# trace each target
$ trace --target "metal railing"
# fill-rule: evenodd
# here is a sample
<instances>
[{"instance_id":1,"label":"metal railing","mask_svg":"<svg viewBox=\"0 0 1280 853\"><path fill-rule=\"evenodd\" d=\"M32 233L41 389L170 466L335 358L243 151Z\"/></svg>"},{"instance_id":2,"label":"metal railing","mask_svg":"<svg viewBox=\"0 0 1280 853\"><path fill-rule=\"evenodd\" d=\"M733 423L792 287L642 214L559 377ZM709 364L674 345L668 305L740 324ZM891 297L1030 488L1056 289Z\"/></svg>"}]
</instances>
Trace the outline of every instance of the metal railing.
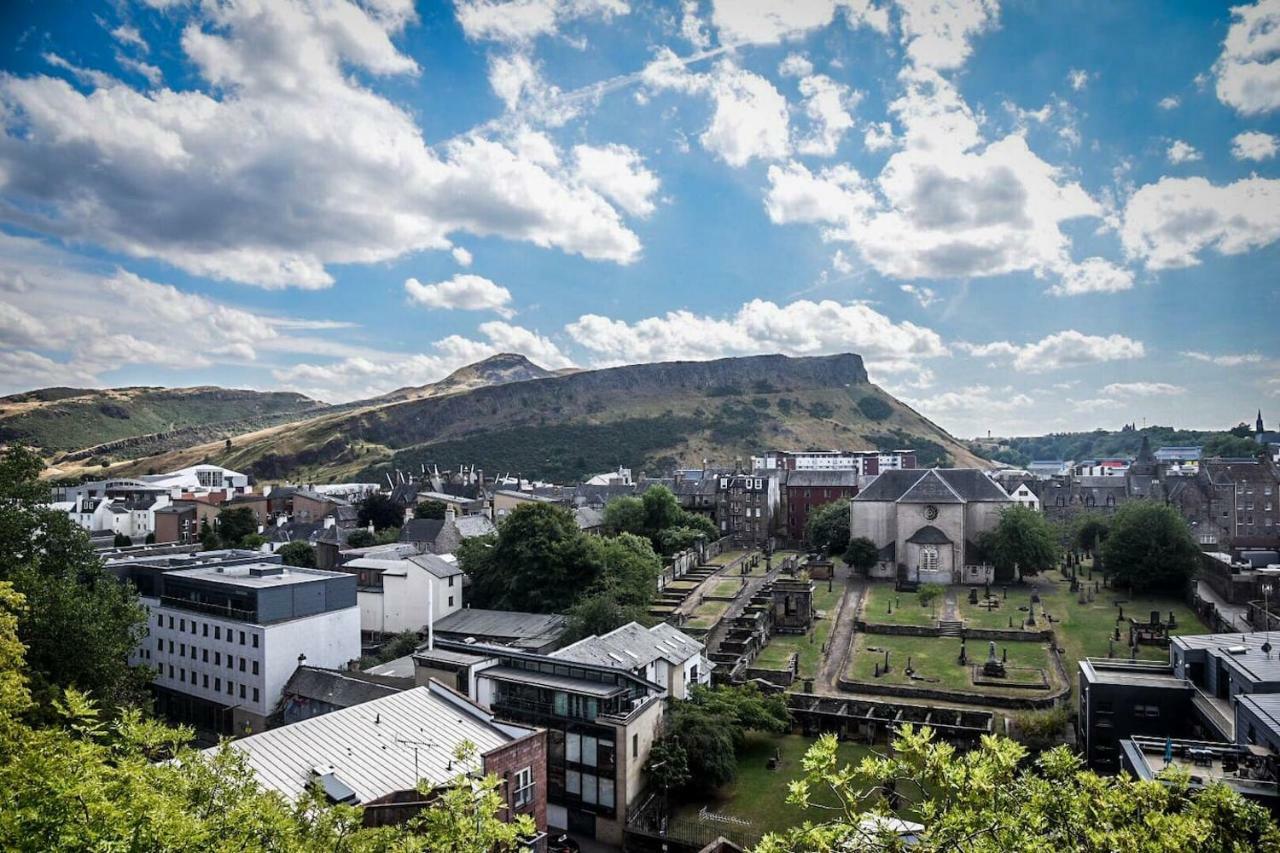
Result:
<instances>
[{"instance_id":1,"label":"metal railing","mask_svg":"<svg viewBox=\"0 0 1280 853\"><path fill-rule=\"evenodd\" d=\"M162 606L191 611L238 620L251 622L256 621L258 611L238 608L227 605L216 604L166 596L162 596L160 600Z\"/></svg>"}]
</instances>

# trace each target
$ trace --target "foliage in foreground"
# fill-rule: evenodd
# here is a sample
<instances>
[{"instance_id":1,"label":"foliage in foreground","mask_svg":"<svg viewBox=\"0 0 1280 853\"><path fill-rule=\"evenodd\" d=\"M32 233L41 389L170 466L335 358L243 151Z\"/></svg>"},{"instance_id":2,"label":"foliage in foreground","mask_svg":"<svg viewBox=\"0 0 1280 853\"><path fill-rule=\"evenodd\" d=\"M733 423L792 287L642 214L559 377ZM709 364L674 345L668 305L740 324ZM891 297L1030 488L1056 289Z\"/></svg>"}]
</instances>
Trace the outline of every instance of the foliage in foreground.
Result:
<instances>
[{"instance_id":1,"label":"foliage in foreground","mask_svg":"<svg viewBox=\"0 0 1280 853\"><path fill-rule=\"evenodd\" d=\"M1078 851L1082 853L1243 853L1280 851L1280 832L1263 807L1249 802L1221 784L1193 792L1186 775L1170 774L1168 783L1140 781L1127 774L1106 778L1083 769L1081 760L1062 747L1046 752L1032 765L1024 767L1025 748L1011 740L985 735L979 748L965 753L934 739L932 729L902 728L888 757L868 756L855 766L839 764L835 736L826 735L809 750L803 762L804 775L791 783L788 801L809 809L828 809L827 819L764 838L755 853L891 851L981 853ZM912 846L891 831L889 801L896 796L918 803L909 819L924 825ZM818 791L835 793L839 806L821 806L810 799Z\"/></svg>"},{"instance_id":2,"label":"foliage in foreground","mask_svg":"<svg viewBox=\"0 0 1280 853\"><path fill-rule=\"evenodd\" d=\"M32 701L24 669L24 651L16 632L25 603L9 583L0 582L0 829L0 849L8 851L106 851L268 850L286 853L321 850L360 853L379 851L456 851L460 853L507 853L518 849L518 838L533 831L532 820L503 823L498 816L503 805L497 777L475 780L463 777L436 795L433 806L402 827L362 828L360 808L328 805L318 790L293 803L258 787L242 753L226 746L208 755L186 746L191 733L145 718L135 709L124 710L112 721L104 723L95 704L84 694L69 688L55 704L56 722L36 728L25 721ZM460 751L459 761L465 766L475 757Z\"/></svg>"}]
</instances>

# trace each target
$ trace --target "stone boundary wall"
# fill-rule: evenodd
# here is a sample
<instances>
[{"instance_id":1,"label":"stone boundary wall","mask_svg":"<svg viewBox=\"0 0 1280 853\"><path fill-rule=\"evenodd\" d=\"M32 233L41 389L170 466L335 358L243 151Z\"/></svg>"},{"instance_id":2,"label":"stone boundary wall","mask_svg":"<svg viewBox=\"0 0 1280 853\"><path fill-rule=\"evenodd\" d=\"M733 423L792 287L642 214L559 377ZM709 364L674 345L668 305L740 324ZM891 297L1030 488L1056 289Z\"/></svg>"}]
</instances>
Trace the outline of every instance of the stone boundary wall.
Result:
<instances>
[{"instance_id":1,"label":"stone boundary wall","mask_svg":"<svg viewBox=\"0 0 1280 853\"><path fill-rule=\"evenodd\" d=\"M1051 629L1042 629L1038 631L999 629L963 628L960 634L967 639L1017 641L1054 640L1055 636ZM861 633L870 634L928 637L938 637L943 636L937 626L919 626L878 623L868 623L862 620L855 620L855 629Z\"/></svg>"},{"instance_id":2,"label":"stone boundary wall","mask_svg":"<svg viewBox=\"0 0 1280 853\"><path fill-rule=\"evenodd\" d=\"M1050 708L1057 704L1059 699L1070 692L1069 685L1045 696L1031 697L1010 697L903 685L857 681L841 676L838 680L839 689L852 693L884 695L910 698L929 699L981 706L1017 709L1039 709Z\"/></svg>"}]
</instances>

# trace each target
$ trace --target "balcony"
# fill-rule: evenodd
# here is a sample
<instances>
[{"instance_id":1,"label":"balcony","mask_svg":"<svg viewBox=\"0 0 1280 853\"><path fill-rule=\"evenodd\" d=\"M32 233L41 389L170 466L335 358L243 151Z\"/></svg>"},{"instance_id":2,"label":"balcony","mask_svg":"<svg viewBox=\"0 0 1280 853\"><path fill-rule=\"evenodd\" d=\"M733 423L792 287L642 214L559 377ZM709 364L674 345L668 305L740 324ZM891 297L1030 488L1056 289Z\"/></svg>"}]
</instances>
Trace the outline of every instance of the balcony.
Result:
<instances>
[{"instance_id":1,"label":"balcony","mask_svg":"<svg viewBox=\"0 0 1280 853\"><path fill-rule=\"evenodd\" d=\"M233 620L249 622L257 622L257 609L250 610L238 608L232 606L165 596L160 598L161 606L171 608L201 613Z\"/></svg>"}]
</instances>

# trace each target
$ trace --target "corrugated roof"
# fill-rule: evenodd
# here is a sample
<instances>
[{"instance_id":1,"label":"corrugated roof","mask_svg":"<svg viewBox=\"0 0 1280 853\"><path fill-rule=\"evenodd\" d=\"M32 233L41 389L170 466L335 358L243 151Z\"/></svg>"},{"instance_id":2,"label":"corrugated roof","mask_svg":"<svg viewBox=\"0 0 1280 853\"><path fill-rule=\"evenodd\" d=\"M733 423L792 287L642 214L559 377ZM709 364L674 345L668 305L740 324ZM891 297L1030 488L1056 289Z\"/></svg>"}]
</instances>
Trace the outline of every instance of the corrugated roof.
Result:
<instances>
[{"instance_id":1,"label":"corrugated roof","mask_svg":"<svg viewBox=\"0 0 1280 853\"><path fill-rule=\"evenodd\" d=\"M360 678L348 673L309 666L299 666L286 684L283 691L286 696L298 696L343 708L347 708L399 692L399 688Z\"/></svg>"},{"instance_id":2,"label":"corrugated roof","mask_svg":"<svg viewBox=\"0 0 1280 853\"><path fill-rule=\"evenodd\" d=\"M465 739L477 745L479 755L509 743L514 738L492 725L488 714L455 696L446 699L423 686L230 742L229 747L243 752L260 785L295 802L319 773L330 773L352 790L361 803L415 787L419 777L435 785L446 784L471 767L462 767L452 760L454 748Z\"/></svg>"}]
</instances>

